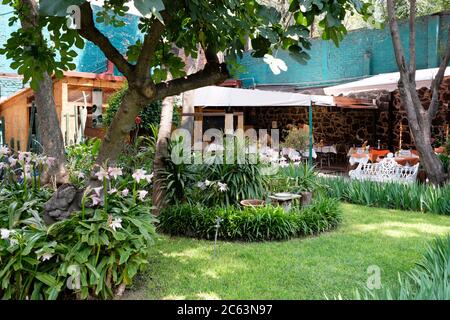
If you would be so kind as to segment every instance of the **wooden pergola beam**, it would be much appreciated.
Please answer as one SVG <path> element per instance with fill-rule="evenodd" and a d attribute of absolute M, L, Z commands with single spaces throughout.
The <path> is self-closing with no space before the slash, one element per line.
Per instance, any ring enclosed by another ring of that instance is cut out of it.
<path fill-rule="evenodd" d="M 338 96 L 333 98 L 336 105 L 336 106 L 341 107 L 364 109 L 377 109 L 376 103 L 375 99 L 371 100 L 372 99 L 365 99 L 346 97 L 342 96 Z"/>

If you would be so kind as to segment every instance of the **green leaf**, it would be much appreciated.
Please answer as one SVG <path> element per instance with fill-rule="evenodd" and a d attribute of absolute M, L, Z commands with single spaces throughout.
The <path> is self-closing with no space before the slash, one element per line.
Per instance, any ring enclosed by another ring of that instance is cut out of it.
<path fill-rule="evenodd" d="M 298 46 L 297 45 L 293 45 L 289 47 L 289 55 L 293 58 L 298 62 L 302 64 L 306 64 L 308 59 L 310 59 L 310 56 Z"/>
<path fill-rule="evenodd" d="M 134 0 L 134 5 L 137 10 L 145 17 L 148 18 L 152 16 L 153 15 L 162 23 L 164 23 L 163 19 L 160 13 L 161 10 L 162 12 L 165 8 L 164 4 L 162 0 Z"/>
<path fill-rule="evenodd" d="M 84 2 L 86 1 L 82 0 L 56 0 L 58 1 L 52 0 L 40 0 L 39 3 L 39 14 L 43 16 L 55 16 L 64 17 L 68 15 L 68 11 L 67 13 L 68 8 L 72 5 L 80 5 Z"/>
<path fill-rule="evenodd" d="M 36 276 L 36 278 L 42 282 L 50 287 L 54 287 L 58 285 L 56 278 L 51 275 L 47 273 L 37 273 Z"/>

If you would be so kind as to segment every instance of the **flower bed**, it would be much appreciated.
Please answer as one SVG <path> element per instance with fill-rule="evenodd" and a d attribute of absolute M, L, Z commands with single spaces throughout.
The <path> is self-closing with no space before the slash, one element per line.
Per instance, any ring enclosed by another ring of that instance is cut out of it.
<path fill-rule="evenodd" d="M 40 174 L 51 159 L 29 153 L 20 153 L 16 156 L 11 154 L 6 148 L 1 148 L 0 160 L 2 164 L 0 196 L 0 298 L 5 299 L 110 298 L 117 294 L 121 294 L 127 285 L 131 285 L 136 274 L 148 264 L 149 250 L 155 236 L 154 219 L 151 214 L 151 203 L 146 197 L 153 177 L 144 170 L 136 170 L 132 176 L 123 174 L 122 169 L 118 167 L 100 168 L 96 175 L 103 185 L 95 189 L 87 188 L 83 193 L 80 211 L 71 213 L 66 220 L 55 218 L 56 222 L 49 225 L 45 223 L 42 217 L 43 204 L 51 195 L 51 191 L 40 186 Z"/>
<path fill-rule="evenodd" d="M 329 230 L 337 226 L 342 218 L 338 202 L 334 199 L 316 198 L 312 205 L 304 209 L 294 207 L 288 214 L 280 207 L 271 206 L 250 208 L 242 208 L 231 206 L 226 208 L 184 204 L 171 206 L 163 210 L 160 215 L 158 228 L 163 232 L 173 235 L 180 235 L 198 238 L 215 239 L 217 219 L 221 220 L 218 232 L 218 239 L 252 241 L 275 240 L 284 240 L 297 237 L 315 234 Z"/>

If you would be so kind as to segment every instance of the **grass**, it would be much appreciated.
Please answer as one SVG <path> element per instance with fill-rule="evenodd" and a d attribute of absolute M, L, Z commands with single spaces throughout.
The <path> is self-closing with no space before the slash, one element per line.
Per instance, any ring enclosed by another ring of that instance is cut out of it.
<path fill-rule="evenodd" d="M 218 257 L 214 257 L 213 242 L 209 241 L 162 236 L 153 248 L 151 264 L 139 287 L 128 292 L 125 298 L 130 299 L 322 299 L 326 296 L 332 298 L 340 293 L 345 298 L 352 298 L 353 288 L 362 288 L 367 283 L 367 269 L 371 264 L 381 267 L 381 279 L 382 285 L 396 286 L 398 273 L 412 269 L 425 250 L 425 244 L 436 236 L 450 233 L 450 217 L 427 214 L 375 208 L 346 204 L 342 204 L 344 213 L 343 223 L 334 231 L 314 237 L 278 242 L 249 243 L 219 242 L 219 250 Z"/>

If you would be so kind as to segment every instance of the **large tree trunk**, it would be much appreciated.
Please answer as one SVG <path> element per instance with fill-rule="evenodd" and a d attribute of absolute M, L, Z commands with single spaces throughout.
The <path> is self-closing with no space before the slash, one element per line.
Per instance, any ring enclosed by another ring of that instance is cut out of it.
<path fill-rule="evenodd" d="M 159 129 L 153 168 L 154 177 L 153 194 L 152 196 L 153 200 L 153 215 L 159 215 L 160 211 L 163 207 L 165 202 L 165 187 L 161 175 L 162 172 L 165 168 L 165 159 L 169 156 L 168 151 L 168 142 L 170 138 L 173 114 L 173 105 L 174 101 L 173 97 L 166 97 L 162 103 L 162 109 Z"/>
<path fill-rule="evenodd" d="M 58 184 L 64 183 L 68 182 L 68 173 L 65 166 L 66 159 L 64 149 L 64 142 L 55 105 L 53 91 L 53 82 L 51 78 L 48 74 L 44 74 L 44 79 L 41 81 L 39 89 L 35 93 L 35 100 L 37 112 L 37 116 L 38 128 L 44 153 L 48 156 L 56 158 L 55 165 L 50 168 L 45 176 L 47 181 L 53 177 L 55 177 Z"/>
<path fill-rule="evenodd" d="M 404 81 L 399 84 L 399 91 L 402 102 L 406 110 L 410 130 L 416 147 L 419 152 L 421 162 L 424 167 L 430 182 L 437 185 L 442 184 L 446 178 L 442 163 L 435 153 L 431 143 L 431 120 L 427 112 L 420 113 L 416 113 L 415 110 L 423 109 L 417 94 L 414 83 L 408 83 Z"/>
<path fill-rule="evenodd" d="M 447 48 L 437 73 L 431 85 L 432 97 L 429 107 L 425 109 L 420 100 L 416 89 L 415 72 L 416 74 L 415 27 L 416 5 L 415 0 L 410 0 L 409 35 L 409 63 L 407 65 L 403 47 L 401 43 L 400 34 L 396 18 L 394 0 L 387 0 L 387 5 L 390 29 L 395 56 L 396 61 L 400 72 L 399 89 L 401 100 L 406 110 L 409 126 L 416 146 L 420 154 L 421 162 L 424 167 L 430 182 L 436 185 L 442 184 L 446 179 L 446 177 L 442 163 L 434 152 L 431 143 L 431 129 L 432 121 L 438 111 L 439 105 L 439 93 L 440 85 L 444 77 L 444 73 L 450 58 L 450 31 L 448 35 Z"/>
<path fill-rule="evenodd" d="M 38 128 L 44 153 L 48 156 L 56 159 L 55 164 L 44 175 L 43 177 L 46 183 L 55 177 L 56 183 L 63 183 L 68 181 L 68 177 L 65 165 L 66 160 L 64 150 L 64 142 L 56 109 L 53 92 L 53 82 L 51 76 L 47 73 L 45 73 L 38 89 L 34 92 L 35 96 L 35 101 L 37 112 L 37 118 Z M 26 29 L 30 28 L 36 30 L 39 26 L 38 21 L 39 17 L 37 3 L 33 0 L 23 0 L 23 4 L 30 10 L 23 10 L 24 14 L 19 16 L 23 28 Z M 39 37 L 43 38 L 41 30 L 37 30 Z"/>
<path fill-rule="evenodd" d="M 101 146 L 97 160 L 97 164 L 101 165 L 107 162 L 112 165 L 116 162 L 117 158 L 121 153 L 126 142 L 129 137 L 129 133 L 133 130 L 135 123 L 135 119 L 146 105 L 152 102 L 150 99 L 146 99 L 138 93 L 137 89 L 129 87 L 124 95 L 119 108 L 113 120 L 106 133 Z"/>

